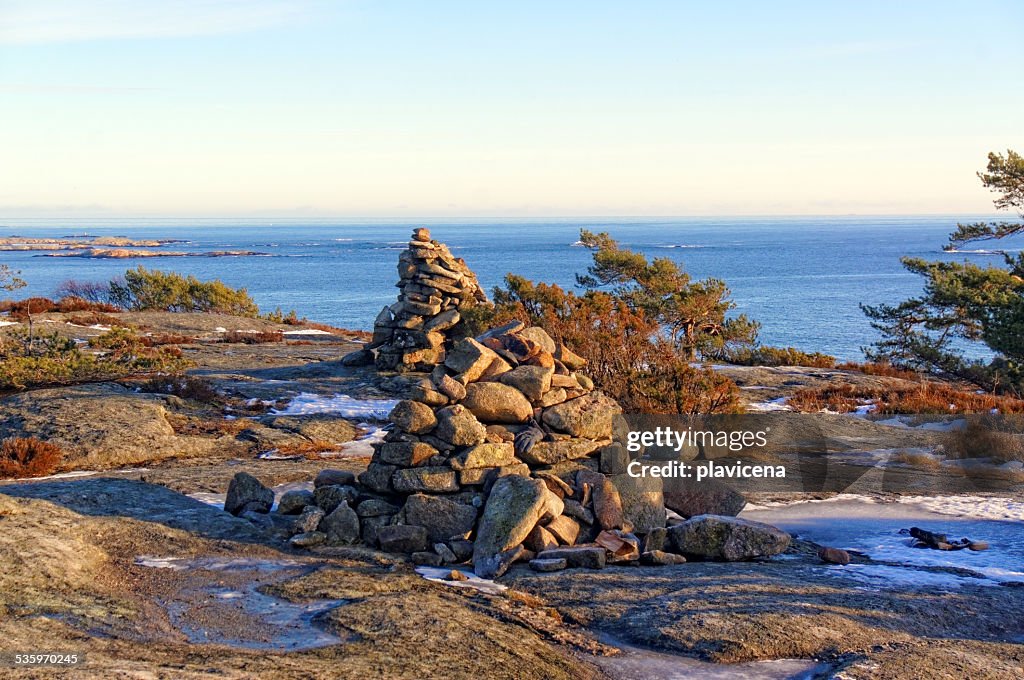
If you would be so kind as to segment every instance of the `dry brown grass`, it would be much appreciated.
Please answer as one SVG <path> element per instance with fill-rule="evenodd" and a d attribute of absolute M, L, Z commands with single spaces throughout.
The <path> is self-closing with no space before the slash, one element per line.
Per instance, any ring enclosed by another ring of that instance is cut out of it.
<path fill-rule="evenodd" d="M 282 342 L 284 338 L 282 331 L 259 331 L 249 332 L 232 330 L 225 332 L 221 338 L 221 342 L 228 343 L 255 344 L 261 344 L 278 342 Z"/>
<path fill-rule="evenodd" d="M 61 463 L 64 453 L 59 446 L 33 438 L 9 438 L 0 443 L 0 477 L 11 478 L 25 478 L 45 476 L 54 472 Z"/>
<path fill-rule="evenodd" d="M 877 414 L 987 414 L 995 410 L 1002 414 L 1024 414 L 1024 400 L 959 388 L 946 383 L 923 381 L 912 385 L 897 385 L 883 386 L 842 383 L 816 388 L 798 389 L 786 403 L 795 409 L 804 412 L 818 412 L 825 409 L 841 413 L 849 412 L 866 403 L 875 404 Z"/>
<path fill-rule="evenodd" d="M 980 418 L 978 419 L 969 419 L 964 427 L 952 430 L 944 435 L 943 442 L 946 455 L 951 458 L 992 458 L 1001 462 L 1024 461 L 1024 435 L 1004 431 L 997 429 L 1000 425 L 997 419 Z"/>
<path fill-rule="evenodd" d="M 895 367 L 890 364 L 886 363 L 867 362 L 863 363 L 851 362 L 846 362 L 836 366 L 837 369 L 857 371 L 868 375 L 897 378 L 908 380 L 921 380 L 920 374 Z"/>
<path fill-rule="evenodd" d="M 243 431 L 251 426 L 249 419 L 239 418 L 228 420 L 219 415 L 202 416 L 198 415 L 188 415 L 176 413 L 167 413 L 166 419 L 178 436 L 193 436 L 209 438 L 219 438 L 225 436 L 235 437 Z"/>
<path fill-rule="evenodd" d="M 323 440 L 311 440 L 311 441 L 290 445 L 283 445 L 276 448 L 281 455 L 294 456 L 302 456 L 308 459 L 313 460 L 320 459 L 322 453 L 337 451 L 341 445 Z"/>
<path fill-rule="evenodd" d="M 935 470 L 941 468 L 941 462 L 934 457 L 927 454 L 914 452 L 900 451 L 893 457 L 893 461 L 903 463 L 919 469 Z"/>
<path fill-rule="evenodd" d="M 8 312 L 12 320 L 24 321 L 28 319 L 30 313 L 35 314 L 51 312 L 69 313 L 76 312 L 88 312 L 113 313 L 122 311 L 119 307 L 106 303 L 92 302 L 76 297 L 67 297 L 57 301 L 42 297 L 33 297 L 17 301 L 7 300 L 0 302 L 0 312 Z"/>
<path fill-rule="evenodd" d="M 119 318 L 103 312 L 89 311 L 90 312 L 77 313 L 67 317 L 66 321 L 71 324 L 82 326 L 86 326 L 99 325 L 113 327 L 117 326 L 126 327 L 130 327 L 130 325 L 122 322 Z"/>
<path fill-rule="evenodd" d="M 141 337 L 143 341 L 148 346 L 180 345 L 187 344 L 193 344 L 198 341 L 196 337 L 186 335 L 170 333 L 161 333 Z"/>

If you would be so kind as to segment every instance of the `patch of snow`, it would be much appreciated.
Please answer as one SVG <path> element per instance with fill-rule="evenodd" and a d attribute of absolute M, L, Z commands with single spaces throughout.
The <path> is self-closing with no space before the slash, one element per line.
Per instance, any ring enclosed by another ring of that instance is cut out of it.
<path fill-rule="evenodd" d="M 195 492 L 186 495 L 202 503 L 216 507 L 219 509 L 223 509 L 226 498 L 226 494 L 222 493 L 204 492 Z"/>
<path fill-rule="evenodd" d="M 9 321 L 4 321 L 0 320 L 0 327 L 3 327 L 16 325 L 20 325 L 20 323 L 19 322 Z"/>
<path fill-rule="evenodd" d="M 929 589 L 954 590 L 964 585 L 997 586 L 998 582 L 982 578 L 974 578 L 943 572 L 938 572 L 877 564 L 848 564 L 850 565 L 828 567 L 827 571 L 831 574 L 853 579 L 866 585 L 870 590 Z"/>
<path fill-rule="evenodd" d="M 786 404 L 787 397 L 779 397 L 779 398 L 764 402 L 755 402 L 747 404 L 747 412 L 769 412 L 792 411 L 793 409 Z"/>
<path fill-rule="evenodd" d="M 944 585 L 990 585 L 1011 581 L 1024 583 L 1024 504 L 1007 498 L 971 496 L 921 496 L 900 498 L 898 502 L 881 501 L 877 498 L 852 494 L 843 494 L 826 500 L 745 508 L 740 517 L 768 523 L 816 543 L 857 551 L 889 565 L 876 565 L 912 572 L 888 579 L 893 588 L 929 585 L 931 579 L 939 578 Z M 990 544 L 988 550 L 976 552 L 968 550 L 948 551 L 914 548 L 912 537 L 899 532 L 915 526 L 946 535 L 955 541 L 965 537 Z M 921 572 L 921 566 L 966 569 L 976 576 Z M 860 575 L 874 583 L 883 583 L 885 579 L 876 577 L 887 572 L 871 570 Z M 833 570 L 830 566 L 827 573 L 844 576 L 848 567 Z"/>
<path fill-rule="evenodd" d="M 344 443 L 335 451 L 321 452 L 318 457 L 325 458 L 355 458 L 372 457 L 374 450 L 372 445 L 383 442 L 387 432 L 383 427 L 372 426 L 367 423 L 360 423 L 359 427 L 368 432 L 360 438 Z"/>
<path fill-rule="evenodd" d="M 373 399 L 357 399 L 345 394 L 336 394 L 332 396 L 326 396 L 309 393 L 301 393 L 290 401 L 286 408 L 271 410 L 272 415 L 305 415 L 329 413 L 336 413 L 345 418 L 357 419 L 362 418 L 383 421 L 397 404 L 397 400 Z"/>
<path fill-rule="evenodd" d="M 474 589 L 489 594 L 498 594 L 506 590 L 506 587 L 491 580 L 478 577 L 472 571 L 450 567 L 441 567 L 419 566 L 414 570 L 428 580 L 451 586 Z M 459 581 L 450 581 L 445 578 L 453 570 L 461 571 L 469 580 Z"/>
<path fill-rule="evenodd" d="M 94 324 L 89 326 L 90 329 L 97 330 L 105 332 L 109 332 L 113 329 L 109 326 L 107 326 L 100 324 Z"/>
<path fill-rule="evenodd" d="M 287 331 L 283 332 L 283 335 L 290 336 L 313 336 L 324 335 L 331 336 L 334 334 L 329 332 L 318 329 L 301 329 L 299 330 Z"/>
<path fill-rule="evenodd" d="M 214 329 L 214 332 L 219 333 L 226 333 L 228 330 L 224 327 L 219 326 Z"/>

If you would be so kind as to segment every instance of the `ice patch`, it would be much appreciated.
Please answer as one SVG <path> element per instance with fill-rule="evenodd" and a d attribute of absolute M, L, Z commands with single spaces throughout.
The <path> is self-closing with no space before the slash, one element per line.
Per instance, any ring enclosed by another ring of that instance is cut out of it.
<path fill-rule="evenodd" d="M 317 455 L 321 458 L 367 458 L 372 456 L 374 452 L 374 445 L 383 442 L 387 432 L 384 428 L 373 426 L 367 423 L 360 423 L 359 427 L 368 433 L 354 440 L 341 444 L 336 451 L 321 452 Z"/>
<path fill-rule="evenodd" d="M 318 329 L 300 329 L 302 330 L 285 331 L 282 335 L 289 336 L 318 336 L 322 335 L 331 336 L 334 334 L 329 332 Z"/>
<path fill-rule="evenodd" d="M 507 590 L 506 586 L 497 583 L 492 580 L 480 578 L 472 572 L 467 570 L 442 567 L 418 566 L 415 571 L 428 580 L 456 587 L 469 588 L 493 595 Z M 452 581 L 445 579 L 452 570 L 457 570 L 469 578 L 464 581 Z"/>
<path fill-rule="evenodd" d="M 792 411 L 793 409 L 785 403 L 787 399 L 786 397 L 779 397 L 779 398 L 763 402 L 755 402 L 747 404 L 747 412 L 769 412 Z"/>
<path fill-rule="evenodd" d="M 832 574 L 852 579 L 867 585 L 871 590 L 894 590 L 908 588 L 923 588 L 949 590 L 954 590 L 966 584 L 985 586 L 997 586 L 997 582 L 982 578 L 972 578 L 949 573 L 919 570 L 895 566 L 872 564 L 851 564 L 843 566 L 828 567 L 827 571 Z"/>
<path fill-rule="evenodd" d="M 292 399 L 285 409 L 270 411 L 274 415 L 305 415 L 329 413 L 336 413 L 345 418 L 360 419 L 371 419 L 381 421 L 385 420 L 390 412 L 398 402 L 394 400 L 374 399 L 367 400 L 354 398 L 344 394 L 336 394 L 332 396 L 326 396 L 309 393 L 302 393 Z"/>

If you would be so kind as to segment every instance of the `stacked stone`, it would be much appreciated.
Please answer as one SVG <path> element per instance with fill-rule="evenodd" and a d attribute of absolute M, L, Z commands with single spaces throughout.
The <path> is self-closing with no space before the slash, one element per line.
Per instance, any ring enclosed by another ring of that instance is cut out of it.
<path fill-rule="evenodd" d="M 627 473 L 630 458 L 621 443 L 619 404 L 595 389 L 593 381 L 582 372 L 586 362 L 540 328 L 513 322 L 473 338 L 458 336 L 459 305 L 484 300 L 472 272 L 420 229 L 400 262 L 402 296 L 378 321 L 375 336 L 379 366 L 422 370 L 430 374 L 413 383 L 390 414 L 391 428 L 358 480 L 349 472 L 325 470 L 316 478 L 314 491 L 291 491 L 280 499 L 275 517 L 295 515 L 283 524 L 293 546 L 340 545 L 358 542 L 390 552 L 410 554 L 415 563 L 427 565 L 470 563 L 480 577 L 495 578 L 519 560 L 542 572 L 575 567 L 603 568 L 607 563 L 675 564 L 686 561 L 683 555 L 732 560 L 775 554 L 787 548 L 790 537 L 776 528 L 705 512 L 738 513 L 744 502 L 720 490 L 699 488 L 669 489 L 658 476 L 634 476 Z M 229 491 L 230 510 L 260 522 L 273 500 L 256 480 L 240 473 Z M 462 278 L 440 277 L 460 284 L 456 294 L 437 286 L 436 266 Z M 697 517 L 667 521 L 666 502 L 670 508 Z"/>
<path fill-rule="evenodd" d="M 413 385 L 407 398 L 397 405 L 389 417 L 393 427 L 358 480 L 366 489 L 399 510 L 390 517 L 378 515 L 363 527 L 363 541 L 390 551 L 413 548 L 415 562 L 437 564 L 471 557 L 478 575 L 495 576 L 512 562 L 558 548 L 591 542 L 606 530 L 605 542 L 614 542 L 622 557 L 639 558 L 640 541 L 629 531 L 665 525 L 665 510 L 656 478 L 632 502 L 633 517 L 625 516 L 621 493 L 599 470 L 623 474 L 628 460 L 622 447 L 612 441 L 614 416 L 622 412 L 617 403 L 594 389 L 593 382 L 580 371 L 586 362 L 566 347 L 552 340 L 543 329 L 516 322 L 455 343 L 427 378 Z M 604 563 L 605 548 L 595 545 L 584 553 L 591 564 Z"/>
<path fill-rule="evenodd" d="M 373 339 L 366 349 L 377 349 L 376 362 L 379 370 L 398 371 L 428 370 L 444 360 L 446 335 L 451 337 L 461 318 L 460 310 L 489 302 L 475 276 L 462 259 L 453 256 L 446 245 L 432 240 L 428 229 L 414 229 L 408 249 L 400 255 L 398 267 L 399 281 L 396 285 L 400 290 L 397 302 L 383 309 L 375 320 Z"/>

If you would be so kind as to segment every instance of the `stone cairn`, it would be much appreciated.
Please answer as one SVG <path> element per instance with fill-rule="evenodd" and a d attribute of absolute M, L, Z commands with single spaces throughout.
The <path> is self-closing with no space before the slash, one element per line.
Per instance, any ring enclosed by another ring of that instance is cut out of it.
<path fill-rule="evenodd" d="M 414 231 L 408 249 L 400 255 L 398 266 L 400 280 L 396 285 L 400 290 L 397 302 L 383 309 L 375 320 L 373 337 L 367 349 L 377 349 L 376 364 L 381 371 L 398 371 L 429 370 L 444 361 L 446 337 L 458 335 L 455 330 L 461 319 L 460 310 L 489 302 L 475 275 L 461 258 L 455 258 L 444 244 L 432 240 L 428 229 L 420 228 Z"/>
<path fill-rule="evenodd" d="M 378 367 L 420 371 L 429 375 L 408 381 L 405 395 L 388 416 L 392 426 L 363 474 L 324 469 L 316 478 L 313 491 L 290 491 L 281 496 L 277 513 L 294 547 L 359 543 L 393 553 L 408 553 L 414 563 L 433 566 L 471 564 L 478 577 L 494 578 L 524 560 L 538 572 L 571 567 L 603 568 L 607 563 L 675 564 L 686 561 L 684 555 L 713 559 L 745 559 L 782 552 L 789 544 L 789 536 L 778 529 L 734 518 L 744 501 L 726 498 L 732 509 L 713 515 L 699 502 L 699 490 L 688 488 L 681 494 L 666 493 L 662 478 L 627 475 L 630 459 L 617 434 L 621 409 L 582 372 L 586 362 L 540 328 L 513 322 L 475 337 L 455 337 L 460 305 L 486 301 L 471 271 L 420 228 L 400 261 L 400 299 L 377 318 L 373 343 Z M 269 512 L 273 493 L 242 472 L 233 479 L 225 509 L 246 516 Z M 667 523 L 666 500 L 675 498 L 697 516 L 685 521 L 677 515 Z"/>

